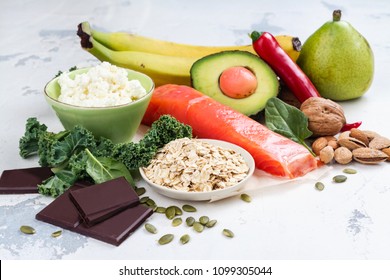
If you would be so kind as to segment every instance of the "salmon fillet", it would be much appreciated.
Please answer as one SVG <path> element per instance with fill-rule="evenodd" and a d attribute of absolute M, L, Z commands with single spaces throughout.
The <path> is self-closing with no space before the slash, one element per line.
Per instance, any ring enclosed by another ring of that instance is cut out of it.
<path fill-rule="evenodd" d="M 237 145 L 247 150 L 253 157 L 257 168 L 262 170 L 274 176 L 292 178 L 302 176 L 318 167 L 317 161 L 307 149 L 301 145 L 285 137 L 273 132 L 263 125 L 248 117 L 222 104 L 194 89 L 190 87 L 181 85 L 168 84 L 156 88 L 143 119 L 142 123 L 149 126 L 162 115 L 168 114 L 174 117 L 181 122 L 192 127 L 194 137 L 214 139 L 226 141 Z"/>

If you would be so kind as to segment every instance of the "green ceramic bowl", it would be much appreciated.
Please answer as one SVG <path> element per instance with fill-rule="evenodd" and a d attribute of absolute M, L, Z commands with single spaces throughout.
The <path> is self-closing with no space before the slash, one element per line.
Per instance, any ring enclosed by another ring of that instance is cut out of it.
<path fill-rule="evenodd" d="M 148 94 L 138 100 L 127 104 L 117 106 L 105 107 L 84 107 L 67 104 L 57 100 L 60 93 L 60 87 L 58 83 L 58 77 L 50 81 L 45 87 L 44 91 L 46 100 L 55 112 L 65 129 L 71 129 L 76 125 L 81 125 L 88 129 L 97 137 L 102 136 L 112 140 L 114 143 L 128 142 L 132 140 L 136 133 L 150 101 L 154 88 L 154 83 L 152 79 L 146 75 L 132 70 L 128 70 L 128 77 L 130 80 L 137 79 L 146 90 Z M 84 68 L 73 71 L 69 73 L 71 79 L 77 74 L 83 73 L 89 70 L 89 68 Z"/>

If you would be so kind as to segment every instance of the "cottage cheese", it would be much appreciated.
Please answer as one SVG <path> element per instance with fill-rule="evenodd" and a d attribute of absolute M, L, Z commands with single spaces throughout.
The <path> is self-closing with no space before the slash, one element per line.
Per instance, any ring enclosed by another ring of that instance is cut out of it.
<path fill-rule="evenodd" d="M 94 67 L 85 73 L 76 75 L 73 79 L 69 78 L 68 73 L 61 74 L 58 80 L 61 90 L 58 100 L 65 103 L 73 105 L 89 107 L 104 107 L 121 105 L 129 103 L 139 99 L 147 93 L 138 80 L 129 80 L 127 72 L 125 69 L 118 67 L 107 62 L 102 62 L 101 64 Z"/>

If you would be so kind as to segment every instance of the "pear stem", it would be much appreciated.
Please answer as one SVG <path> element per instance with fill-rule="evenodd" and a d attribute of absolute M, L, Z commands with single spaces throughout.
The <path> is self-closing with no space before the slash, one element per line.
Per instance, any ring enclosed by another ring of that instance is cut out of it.
<path fill-rule="evenodd" d="M 341 17 L 341 10 L 334 10 L 333 13 L 333 21 L 337 22 L 340 21 Z"/>

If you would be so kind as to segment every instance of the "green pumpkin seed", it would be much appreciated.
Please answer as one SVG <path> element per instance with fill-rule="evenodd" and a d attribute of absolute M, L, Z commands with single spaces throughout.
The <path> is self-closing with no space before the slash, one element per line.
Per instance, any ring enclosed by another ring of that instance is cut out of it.
<path fill-rule="evenodd" d="M 157 208 L 156 206 L 155 212 L 159 213 L 163 213 L 161 214 L 165 213 L 166 209 L 165 207 L 158 206 Z"/>
<path fill-rule="evenodd" d="M 166 208 L 165 214 L 168 219 L 172 220 L 176 215 L 176 210 L 174 206 L 168 206 L 170 207 Z"/>
<path fill-rule="evenodd" d="M 347 179 L 347 177 L 343 175 L 338 175 L 333 177 L 333 181 L 337 183 L 342 183 L 346 181 Z"/>
<path fill-rule="evenodd" d="M 199 221 L 202 225 L 206 225 L 209 221 L 209 217 L 205 216 L 201 216 L 199 219 Z"/>
<path fill-rule="evenodd" d="M 156 204 L 154 200 L 149 198 L 146 202 L 147 205 L 150 206 L 156 206 Z"/>
<path fill-rule="evenodd" d="M 60 230 L 53 232 L 51 235 L 51 236 L 57 238 L 55 237 L 59 237 L 62 233 L 62 230 Z"/>
<path fill-rule="evenodd" d="M 157 230 L 155 226 L 149 223 L 145 223 L 145 226 L 144 226 L 147 231 L 153 234 L 156 234 L 157 232 Z"/>
<path fill-rule="evenodd" d="M 20 231 L 26 234 L 35 234 L 36 232 L 34 228 L 30 226 L 23 225 L 20 227 Z"/>
<path fill-rule="evenodd" d="M 187 234 L 183 234 L 185 235 L 181 236 L 180 241 L 182 244 L 185 244 L 189 242 L 190 238 L 191 237 Z"/>
<path fill-rule="evenodd" d="M 192 217 L 188 217 L 187 216 L 186 221 L 187 226 L 191 227 L 195 223 L 195 219 Z"/>
<path fill-rule="evenodd" d="M 343 171 L 344 173 L 349 174 L 355 174 L 358 172 L 354 169 L 350 168 L 345 168 Z"/>
<path fill-rule="evenodd" d="M 317 190 L 322 191 L 324 189 L 325 185 L 321 182 L 316 182 L 315 187 Z"/>
<path fill-rule="evenodd" d="M 186 212 L 196 212 L 197 210 L 194 206 L 186 204 L 182 206 L 182 209 Z"/>
<path fill-rule="evenodd" d="M 149 199 L 149 197 L 147 196 L 140 198 L 140 203 L 142 204 L 146 203 Z"/>
<path fill-rule="evenodd" d="M 193 226 L 194 230 L 200 233 L 201 232 L 204 230 L 204 225 L 203 225 L 199 222 L 195 221 L 197 222 L 194 222 Z"/>
<path fill-rule="evenodd" d="M 250 197 L 248 194 L 243 193 L 243 194 L 240 195 L 241 200 L 242 200 L 249 203 L 250 202 L 252 201 L 251 195 Z"/>
<path fill-rule="evenodd" d="M 166 234 L 161 237 L 160 238 L 158 241 L 158 242 L 160 245 L 164 245 L 169 243 L 174 239 L 174 235 L 172 234 Z"/>
<path fill-rule="evenodd" d="M 217 222 L 218 221 L 214 219 L 209 221 L 208 221 L 205 226 L 208 228 L 210 228 L 214 227 L 214 226 Z"/>
<path fill-rule="evenodd" d="M 173 206 L 175 210 L 175 214 L 178 216 L 183 214 L 183 212 L 181 208 L 177 206 Z"/>
<path fill-rule="evenodd" d="M 223 234 L 228 237 L 231 238 L 235 237 L 234 236 L 234 234 L 231 230 L 227 229 L 223 229 Z"/>
<path fill-rule="evenodd" d="M 146 189 L 142 187 L 140 188 L 136 188 L 135 191 L 138 196 L 142 196 L 144 193 L 145 195 Z"/>
<path fill-rule="evenodd" d="M 178 217 L 179 218 L 174 218 L 172 221 L 172 226 L 174 226 L 175 227 L 180 225 L 181 223 L 182 225 L 182 218 Z"/>

